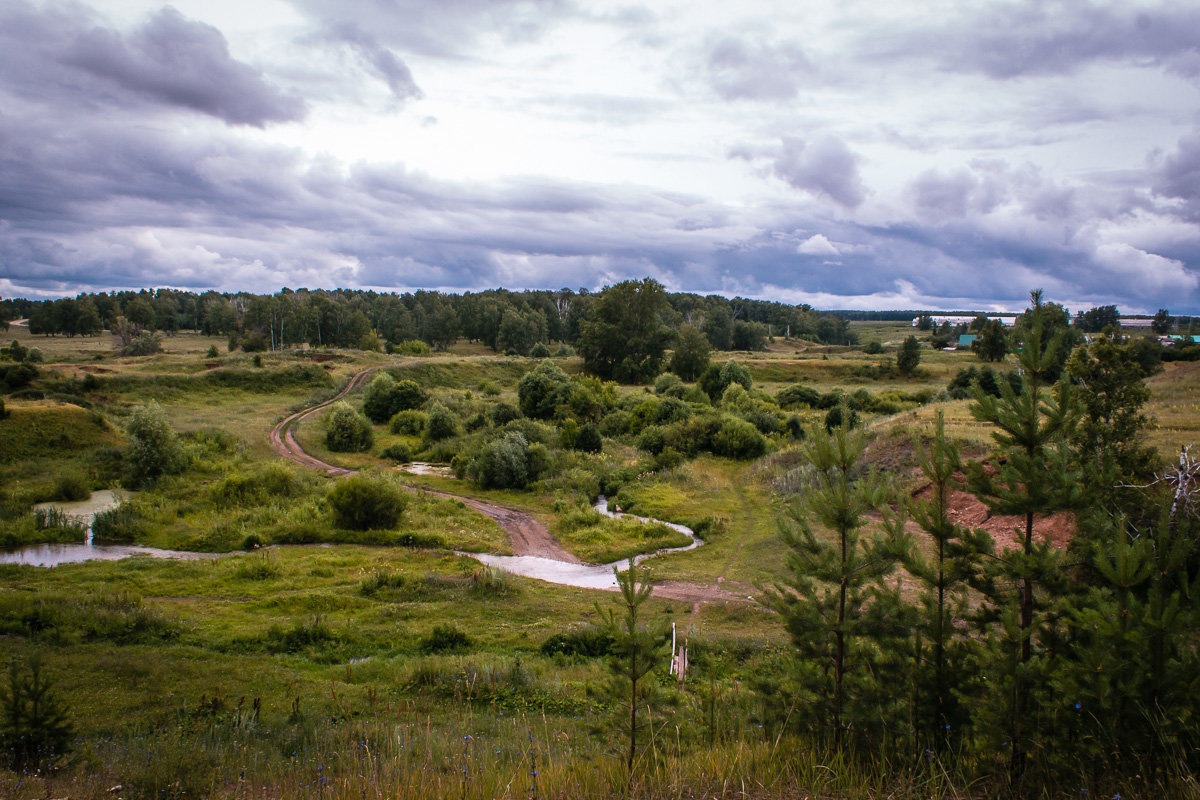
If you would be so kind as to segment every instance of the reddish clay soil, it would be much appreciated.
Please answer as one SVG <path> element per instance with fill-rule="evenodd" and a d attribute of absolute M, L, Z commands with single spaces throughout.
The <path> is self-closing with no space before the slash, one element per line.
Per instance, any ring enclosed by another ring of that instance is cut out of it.
<path fill-rule="evenodd" d="M 970 528 L 987 530 L 1001 550 L 1020 546 L 1024 541 L 1025 519 L 1023 515 L 990 515 L 986 506 L 972 494 L 961 490 L 951 490 L 949 498 L 949 516 L 954 523 Z M 1076 518 L 1072 512 L 1059 512 L 1047 517 L 1043 516 L 1034 517 L 1034 541 L 1043 541 L 1063 550 L 1068 545 L 1076 532 Z M 926 485 L 913 494 L 915 500 L 928 500 L 932 493 L 931 487 Z"/>

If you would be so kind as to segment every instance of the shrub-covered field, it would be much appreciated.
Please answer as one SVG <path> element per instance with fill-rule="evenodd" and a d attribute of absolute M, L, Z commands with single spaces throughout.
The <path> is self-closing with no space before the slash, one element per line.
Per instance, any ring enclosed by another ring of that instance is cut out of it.
<path fill-rule="evenodd" d="M 1061 598 L 1036 610 L 1038 659 L 987 637 L 1021 629 L 1021 616 L 996 600 L 1022 573 L 984 573 L 957 596 L 957 630 L 974 632 L 953 642 L 974 683 L 955 688 L 982 710 L 951 747 L 917 735 L 908 721 L 929 713 L 930 638 L 921 621 L 921 564 L 899 557 L 862 598 L 896 595 L 892 613 L 864 598 L 857 660 L 846 671 L 845 714 L 870 712 L 844 729 L 845 743 L 827 734 L 829 697 L 816 689 L 834 668 L 820 658 L 804 662 L 804 634 L 775 587 L 808 590 L 793 581 L 797 555 L 837 542 L 835 528 L 816 524 L 807 542 L 794 517 L 819 488 L 811 447 L 850 419 L 871 438 L 862 460 L 847 471 L 855 485 L 879 485 L 853 528 L 864 543 L 892 532 L 927 559 L 938 553 L 936 536 L 915 521 L 889 529 L 903 498 L 926 498 L 931 479 L 921 471 L 937 419 L 966 462 L 952 474 L 961 495 L 1016 456 L 988 460 L 995 446 L 994 424 L 973 414 L 975 384 L 1000 397 L 1019 390 L 1015 356 L 988 365 L 969 351 L 946 352 L 923 345 L 919 365 L 904 374 L 895 365 L 909 325 L 852 323 L 856 346 L 763 337 L 762 350 L 718 352 L 687 382 L 666 370 L 645 385 L 602 380 L 584 370 L 584 357 L 553 342 L 535 357 L 503 354 L 478 342 L 449 342 L 443 350 L 390 341 L 391 354 L 356 349 L 233 350 L 229 338 L 182 332 L 161 338 L 162 352 L 142 357 L 115 354 L 109 336 L 33 337 L 20 327 L 8 333 L 42 352 L 22 374 L 13 373 L 0 415 L 0 546 L 81 541 L 84 531 L 32 506 L 122 486 L 127 498 L 92 527 L 97 541 L 220 555 L 195 562 L 140 558 L 50 568 L 0 566 L 0 686 L 30 685 L 33 663 L 50 688 L 68 731 L 49 739 L 60 752 L 0 771 L 0 797 L 984 797 L 1013 791 L 1005 732 L 1027 745 L 1028 795 L 1190 797 L 1194 708 L 1181 708 L 1145 729 L 1165 733 L 1147 752 L 1097 734 L 1135 712 L 1106 696 L 1144 699 L 1147 689 L 1123 673 L 1109 686 L 1072 667 L 1102 634 L 1108 651 L 1140 665 L 1137 642 L 1153 626 L 1154 610 L 1183 590 L 1139 576 L 1152 550 L 1104 550 L 1122 540 L 1076 536 L 1063 571 L 1053 552 L 1038 550 L 1038 596 Z M 640 730 L 634 771 L 625 770 L 628 710 L 611 687 L 628 652 L 605 616 L 627 607 L 618 595 L 521 578 L 482 565 L 465 554 L 515 552 L 508 532 L 466 503 L 423 488 L 526 512 L 542 523 L 569 554 L 592 564 L 678 546 L 689 540 L 661 524 L 607 518 L 591 509 L 600 494 L 625 511 L 691 527 L 704 544 L 646 561 L 640 570 L 669 589 L 640 608 L 639 623 L 687 643 L 691 665 L 682 686 L 667 671 L 669 653 L 661 639 L 642 642 L 653 663 L 643 685 L 650 724 Z M 1138 442 L 1170 457 L 1200 431 L 1194 362 L 1170 362 L 1149 376 Z M 268 445 L 268 431 L 291 412 L 329 399 L 361 370 L 375 370 L 341 401 L 304 418 L 289 429 L 307 454 L 359 474 L 338 479 L 281 459 Z M 1128 525 L 1154 531 L 1152 501 L 1082 493 L 1073 502 L 1073 532 L 1109 529 L 1096 510 L 1111 502 Z M 1005 730 L 1006 708 L 982 687 L 992 680 L 1024 681 L 1028 702 L 1041 704 L 1035 733 Z M 1169 663 L 1144 666 L 1171 685 L 1154 697 L 1179 699 L 1177 672 L 1192 665 L 1197 620 L 1172 622 Z M 1164 460 L 1081 436 L 1069 446 L 1113 453 L 1111 468 L 1163 470 Z M 1102 626 L 1122 604 L 1150 628 L 1115 633 Z M 1131 569 L 1125 595 L 1098 563 Z M 1200 560 L 1190 549 L 1173 573 L 1188 576 Z"/>

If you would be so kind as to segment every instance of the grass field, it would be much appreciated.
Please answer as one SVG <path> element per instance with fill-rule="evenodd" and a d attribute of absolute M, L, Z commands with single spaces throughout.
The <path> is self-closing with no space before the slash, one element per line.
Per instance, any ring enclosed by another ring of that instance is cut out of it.
<path fill-rule="evenodd" d="M 660 526 L 605 520 L 588 510 L 596 492 L 611 484 L 624 511 L 694 527 L 704 546 L 644 562 L 647 578 L 715 587 L 748 598 L 782 578 L 789 550 L 778 535 L 779 519 L 802 472 L 795 440 L 772 434 L 764 458 L 739 461 L 708 454 L 660 462 L 638 447 L 637 435 L 606 435 L 600 454 L 563 450 L 556 420 L 526 424 L 531 438 L 541 437 L 554 469 L 527 489 L 483 489 L 466 479 L 399 474 L 381 452 L 391 444 L 444 464 L 497 434 L 490 422 L 470 432 L 466 425 L 501 402 L 517 404 L 516 383 L 538 361 L 497 355 L 480 345 L 461 343 L 426 357 L 396 357 L 352 351 L 228 353 L 225 340 L 185 333 L 163 338 L 164 353 L 146 358 L 114 357 L 110 336 L 45 339 L 13 327 L 8 336 L 43 351 L 36 398 L 5 399 L 9 417 L 0 421 L 0 526 L 27 519 L 30 506 L 64 491 L 62 475 L 77 475 L 91 490 L 119 485 L 125 421 L 133 407 L 154 400 L 182 435 L 190 466 L 137 493 L 129 536 L 142 545 L 226 554 L 212 560 L 168 561 L 140 558 L 42 568 L 0 566 L 0 659 L 42 653 L 79 734 L 69 770 L 51 779 L 0 772 L 2 798 L 105 797 L 119 783 L 127 797 L 383 797 L 425 794 L 462 797 L 657 797 L 948 796 L 954 776 L 905 776 L 885 786 L 849 765 L 825 764 L 803 744 L 772 728 L 780 710 L 768 707 L 789 679 L 791 644 L 779 618 L 758 603 L 649 600 L 643 621 L 676 628 L 692 647 L 693 672 L 652 734 L 655 745 L 640 766 L 640 793 L 623 784 L 601 689 L 609 674 L 604 659 L 571 650 L 616 602 L 614 594 L 554 585 L 486 569 L 462 552 L 512 553 L 508 535 L 492 520 L 451 499 L 412 493 L 397 525 L 361 533 L 336 528 L 327 497 L 333 480 L 280 462 L 266 443 L 269 429 L 288 413 L 329 397 L 359 370 L 383 368 L 416 382 L 459 417 L 459 435 L 437 444 L 374 425 L 375 444 L 364 453 L 330 453 L 319 413 L 294 428 L 304 450 L 331 463 L 530 512 L 580 558 L 598 563 L 687 541 Z M 942 391 L 958 370 L 982 363 L 971 353 L 922 351 L 921 367 L 906 379 L 888 368 L 910 325 L 854 323 L 860 342 L 880 341 L 884 354 L 777 339 L 764 353 L 722 354 L 747 364 L 756 388 L 772 395 L 795 382 L 826 392 L 928 393 L 930 403 L 907 402 L 898 414 L 863 414 L 876 442 L 871 457 L 900 490 L 915 481 L 913 441 L 927 438 L 936 412 L 970 458 L 987 455 L 993 432 Z M 1149 441 L 1165 456 L 1200 437 L 1200 363 L 1174 363 L 1151 380 Z M 646 387 L 621 386 L 615 392 L 626 411 L 650 396 Z M 665 692 L 676 692 L 664 660 L 651 679 Z M 557 652 L 542 645 L 562 633 L 577 637 Z M 820 425 L 825 411 L 798 411 L 806 425 Z M 554 359 L 567 374 L 580 372 L 579 358 Z M 361 408 L 362 389 L 346 399 Z"/>

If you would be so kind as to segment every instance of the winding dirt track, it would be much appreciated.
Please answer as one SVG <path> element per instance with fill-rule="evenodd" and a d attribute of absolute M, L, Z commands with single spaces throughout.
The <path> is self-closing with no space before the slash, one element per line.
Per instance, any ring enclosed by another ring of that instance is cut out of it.
<path fill-rule="evenodd" d="M 564 549 L 544 525 L 528 513 L 443 491 L 408 487 L 412 491 L 420 491 L 461 502 L 465 505 L 495 520 L 510 536 L 514 553 L 519 556 L 536 556 L 576 564 L 583 562 Z M 329 464 L 305 452 L 294 437 L 294 426 L 309 416 L 341 399 L 363 384 L 373 370 L 365 370 L 355 374 L 343 389 L 328 400 L 292 414 L 273 427 L 269 434 L 270 444 L 278 455 L 310 469 L 320 470 L 332 477 L 342 477 L 355 474 L 357 470 Z M 654 585 L 653 595 L 693 603 L 718 601 L 746 602 L 748 598 L 713 584 L 698 584 L 673 581 L 665 581 Z"/>

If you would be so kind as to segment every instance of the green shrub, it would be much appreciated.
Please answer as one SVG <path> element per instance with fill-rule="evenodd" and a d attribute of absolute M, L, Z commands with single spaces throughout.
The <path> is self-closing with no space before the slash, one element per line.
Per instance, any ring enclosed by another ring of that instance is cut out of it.
<path fill-rule="evenodd" d="M 430 633 L 419 641 L 418 648 L 423 654 L 430 654 L 466 650 L 472 642 L 469 636 L 452 625 L 444 624 L 437 624 Z"/>
<path fill-rule="evenodd" d="M 363 408 L 365 415 L 375 423 L 382 423 L 389 420 L 398 412 L 419 408 L 428 400 L 428 395 L 415 381 L 409 380 L 396 381 L 389 373 L 381 372 L 372 379 L 365 394 Z"/>
<path fill-rule="evenodd" d="M 10 415 L 6 408 L 4 402 L 3 398 L 0 398 L 0 420 L 6 419 Z"/>
<path fill-rule="evenodd" d="M 339 401 L 333 405 L 325 421 L 325 442 L 328 449 L 335 452 L 361 452 L 369 450 L 373 443 L 373 433 L 370 422 L 344 401 Z"/>
<path fill-rule="evenodd" d="M 429 355 L 431 351 L 429 345 L 420 340 L 413 340 L 409 339 L 395 343 L 387 342 L 387 352 L 402 355 L 425 356 Z"/>
<path fill-rule="evenodd" d="M 518 383 L 518 394 L 520 410 L 525 416 L 536 419 L 549 419 L 553 417 L 556 407 L 566 396 L 570 388 L 570 379 L 559 367 L 549 360 L 543 360 L 537 367 L 524 375 Z"/>
<path fill-rule="evenodd" d="M 741 416 L 756 427 L 762 433 L 768 435 L 778 432 L 782 425 L 780 416 L 773 406 L 759 402 L 754 402 L 742 412 Z"/>
<path fill-rule="evenodd" d="M 413 461 L 413 455 L 410 448 L 406 445 L 402 443 L 394 443 L 384 448 L 381 452 L 381 457 L 400 463 L 406 463 Z"/>
<path fill-rule="evenodd" d="M 82 501 L 90 497 L 91 491 L 87 477 L 77 471 L 68 469 L 57 474 L 54 481 L 53 494 L 52 499 L 64 501 Z"/>
<path fill-rule="evenodd" d="M 487 414 L 483 412 L 478 412 L 470 417 L 466 423 L 466 431 L 472 432 L 488 428 L 490 425 L 490 420 Z"/>
<path fill-rule="evenodd" d="M 721 422 L 720 428 L 713 440 L 713 449 L 716 454 L 735 459 L 748 459 L 760 456 L 766 451 L 766 440 L 753 425 L 741 419 L 726 417 Z"/>
<path fill-rule="evenodd" d="M 514 420 L 520 418 L 521 414 L 517 408 L 509 404 L 501 402 L 492 407 L 490 413 L 493 424 L 497 427 L 501 427 Z"/>
<path fill-rule="evenodd" d="M 529 457 L 529 443 L 521 433 L 509 432 L 487 444 L 473 461 L 468 471 L 473 480 L 482 488 L 525 488 L 530 480 Z"/>
<path fill-rule="evenodd" d="M 630 422 L 631 417 L 628 412 L 621 410 L 614 410 L 603 417 L 600 423 L 600 430 L 602 434 L 611 437 L 616 437 L 623 436 L 629 432 Z"/>
<path fill-rule="evenodd" d="M 825 417 L 824 423 L 827 430 L 832 430 L 842 425 L 845 419 L 847 427 L 852 428 L 856 427 L 859 422 L 859 417 L 858 412 L 844 405 L 836 405 L 829 409 Z"/>
<path fill-rule="evenodd" d="M 660 401 L 654 411 L 653 424 L 658 425 L 665 425 L 689 418 L 693 414 L 689 405 L 680 399 L 668 396 Z"/>
<path fill-rule="evenodd" d="M 29 385 L 38 375 L 38 369 L 30 363 L 16 363 L 14 364 L 0 364 L 0 384 L 6 390 L 11 392 Z"/>
<path fill-rule="evenodd" d="M 456 436 L 459 432 L 457 416 L 442 404 L 435 402 L 430 409 L 424 437 L 429 442 L 436 442 Z"/>
<path fill-rule="evenodd" d="M 138 488 L 153 482 L 162 475 L 182 472 L 186 465 L 186 458 L 178 437 L 160 406 L 153 401 L 146 405 L 135 407 L 126 426 L 126 444 L 124 455 L 126 470 L 126 481 L 131 488 Z"/>
<path fill-rule="evenodd" d="M 614 641 L 610 633 L 595 627 L 582 627 L 567 632 L 554 634 L 544 640 L 540 648 L 541 653 L 548 656 L 559 654 L 567 656 L 576 656 L 588 658 L 598 658 L 607 656 L 611 651 Z"/>
<path fill-rule="evenodd" d="M 654 383 L 654 390 L 657 395 L 666 396 L 680 397 L 685 389 L 684 384 L 680 377 L 672 372 L 667 372 L 658 376 Z"/>
<path fill-rule="evenodd" d="M 574 449 L 583 452 L 596 453 L 601 452 L 603 445 L 601 434 L 599 428 L 591 422 L 581 427 L 574 443 Z"/>
<path fill-rule="evenodd" d="M 265 464 L 245 472 L 232 473 L 213 484 L 208 492 L 215 503 L 222 506 L 244 506 L 260 504 L 274 498 L 296 496 L 302 489 L 302 482 L 293 470 L 284 464 L 274 462 Z"/>
<path fill-rule="evenodd" d="M 797 384 L 793 384 L 779 391 L 776 396 L 776 400 L 780 408 L 791 409 L 804 405 L 811 407 L 817 407 L 821 398 L 821 394 L 813 388 Z"/>
<path fill-rule="evenodd" d="M 882 344 L 876 340 L 872 340 L 865 345 L 863 349 L 863 353 L 874 355 L 881 354 L 883 350 Z"/>
<path fill-rule="evenodd" d="M 551 357 L 551 352 L 545 343 L 537 343 L 529 352 L 529 356 L 532 358 L 543 359 Z"/>
<path fill-rule="evenodd" d="M 428 414 L 422 411 L 414 409 L 401 410 L 393 415 L 389 421 L 389 430 L 395 434 L 419 436 L 424 432 L 428 422 Z"/>
<path fill-rule="evenodd" d="M 407 505 L 408 500 L 403 490 L 387 480 L 376 476 L 361 473 L 338 481 L 325 498 L 333 513 L 335 523 L 338 527 L 354 530 L 390 529 L 395 527 Z"/>
<path fill-rule="evenodd" d="M 162 351 L 162 334 L 143 331 L 132 338 L 129 343 L 120 348 L 119 353 L 124 356 L 133 356 L 137 357 L 153 355 Z"/>
<path fill-rule="evenodd" d="M 210 359 L 219 357 L 219 352 L 215 345 L 211 345 L 206 352 L 206 357 Z"/>

